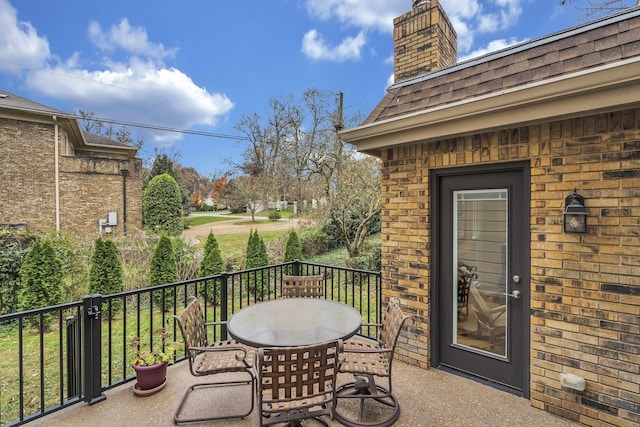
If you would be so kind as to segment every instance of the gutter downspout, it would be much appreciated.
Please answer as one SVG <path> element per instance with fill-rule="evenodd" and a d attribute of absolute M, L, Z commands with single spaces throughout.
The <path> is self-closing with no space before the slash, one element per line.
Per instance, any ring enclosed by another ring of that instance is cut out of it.
<path fill-rule="evenodd" d="M 128 174 L 129 171 L 126 169 L 122 169 L 121 172 L 123 179 L 122 183 L 123 197 L 123 232 L 126 237 L 127 234 L 127 196 L 126 198 L 127 192 L 126 181 Z"/>
<path fill-rule="evenodd" d="M 54 177 L 55 185 L 55 222 L 56 232 L 60 232 L 60 197 L 59 156 L 59 126 L 56 115 L 53 115 L 52 118 L 54 122 L 54 152 L 55 158 L 54 162 L 55 178 Z"/>

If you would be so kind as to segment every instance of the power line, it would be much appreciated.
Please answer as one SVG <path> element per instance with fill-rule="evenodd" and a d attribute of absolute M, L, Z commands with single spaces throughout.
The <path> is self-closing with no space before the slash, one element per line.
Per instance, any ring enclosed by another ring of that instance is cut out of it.
<path fill-rule="evenodd" d="M 133 127 L 177 133 L 189 134 L 194 135 L 211 137 L 224 139 L 245 140 L 251 140 L 246 136 L 222 134 L 210 132 L 187 129 L 176 128 L 157 125 L 153 125 L 129 122 L 112 119 L 96 118 L 94 117 L 90 118 L 74 115 L 72 116 L 79 120 L 86 120 Z"/>
<path fill-rule="evenodd" d="M 123 121 L 114 119 L 90 117 L 84 117 L 79 115 L 66 113 L 59 111 L 66 117 L 73 118 L 77 120 L 83 120 L 113 124 L 124 126 L 135 127 L 153 130 L 202 136 L 223 139 L 228 139 L 250 141 L 249 137 L 238 135 L 233 135 L 210 132 L 187 129 L 156 125 Z M 23 111 L 26 111 L 49 115 L 56 114 L 56 111 L 34 108 L 19 108 Z"/>

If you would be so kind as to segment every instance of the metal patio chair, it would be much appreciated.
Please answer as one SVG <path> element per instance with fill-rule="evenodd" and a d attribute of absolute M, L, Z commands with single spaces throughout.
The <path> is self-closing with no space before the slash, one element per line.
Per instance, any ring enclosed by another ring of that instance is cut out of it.
<path fill-rule="evenodd" d="M 254 354 L 244 346 L 231 339 L 212 343 L 208 343 L 207 332 L 207 326 L 221 325 L 227 322 L 205 322 L 204 313 L 200 304 L 194 296 L 180 315 L 173 316 L 181 331 L 184 341 L 191 374 L 197 377 L 228 373 L 237 373 L 246 374 L 248 378 L 194 384 L 188 388 L 179 405 L 174 416 L 174 423 L 179 424 L 227 419 L 245 418 L 253 412 L 255 396 L 254 392 L 255 378 L 251 362 Z M 203 417 L 185 418 L 181 413 L 189 395 L 192 391 L 201 388 L 238 385 L 251 385 L 251 404 L 249 410 L 240 414 L 225 415 L 210 417 Z"/>
<path fill-rule="evenodd" d="M 282 296 L 284 298 L 304 297 L 309 298 L 322 298 L 324 295 L 324 277 L 323 273 L 318 275 L 303 276 L 283 275 Z"/>
<path fill-rule="evenodd" d="M 483 292 L 478 281 L 474 281 L 470 287 L 469 299 L 477 323 L 476 330 L 476 335 L 481 339 L 485 330 L 488 334 L 489 344 L 488 348 L 493 350 L 498 342 L 498 338 L 504 337 L 506 328 L 506 304 L 489 304 L 483 295 L 483 293 L 490 295 L 496 294 L 489 292 Z M 499 295 L 505 298 L 504 294 Z"/>
<path fill-rule="evenodd" d="M 259 348 L 256 353 L 257 389 L 259 408 L 259 426 L 287 422 L 290 427 L 299 425 L 300 420 L 312 418 L 328 427 L 328 423 L 319 416 L 328 415 L 333 419 L 333 410 L 335 402 L 335 382 L 338 366 L 338 358 L 343 346 L 342 340 L 339 341 L 307 346 Z"/>
<path fill-rule="evenodd" d="M 477 280 L 478 275 L 475 266 L 471 267 L 459 261 L 457 273 L 458 293 L 458 320 L 466 319 L 469 313 L 469 292 L 471 284 L 473 281 Z"/>
<path fill-rule="evenodd" d="M 360 338 L 351 339 L 345 342 L 344 359 L 339 368 L 339 374 L 350 374 L 354 376 L 354 381 L 339 386 L 336 392 L 336 405 L 334 417 L 342 424 L 353 427 L 364 426 L 390 426 L 398 419 L 400 412 L 400 405 L 392 393 L 392 365 L 395 347 L 401 331 L 407 320 L 413 321 L 413 317 L 402 312 L 398 299 L 391 298 L 383 314 L 381 324 L 365 324 L 361 326 L 376 326 L 378 330 L 378 341 Z M 355 399 L 360 399 L 355 419 L 342 410 L 340 404 Z M 378 403 L 380 407 L 384 408 L 382 418 L 373 421 L 365 420 L 369 414 L 376 411 L 373 407 Z M 382 385 L 376 383 L 376 378 L 387 383 Z"/>

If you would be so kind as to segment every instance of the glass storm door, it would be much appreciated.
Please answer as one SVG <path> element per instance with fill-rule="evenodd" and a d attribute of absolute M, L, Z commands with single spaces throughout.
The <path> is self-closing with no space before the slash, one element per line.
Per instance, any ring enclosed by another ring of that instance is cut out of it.
<path fill-rule="evenodd" d="M 469 169 L 436 173 L 437 187 L 437 273 L 437 358 L 439 364 L 505 386 L 515 392 L 528 396 L 529 300 L 529 216 L 529 181 L 524 179 L 526 166 L 520 165 L 485 172 Z"/>

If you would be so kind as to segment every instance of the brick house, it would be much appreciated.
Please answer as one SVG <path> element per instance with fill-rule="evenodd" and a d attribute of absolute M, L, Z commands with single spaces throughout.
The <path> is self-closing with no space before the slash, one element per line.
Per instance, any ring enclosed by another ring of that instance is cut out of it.
<path fill-rule="evenodd" d="M 361 126 L 341 132 L 342 138 L 364 152 L 382 158 L 382 269 L 385 296 L 398 296 L 406 309 L 416 315 L 417 323 L 402 336 L 398 358 L 424 368 L 440 367 L 488 382 L 529 399 L 533 406 L 587 425 L 637 426 L 640 422 L 640 7 L 468 61 L 455 63 L 456 35 L 442 7 L 434 0 L 414 2 L 413 10 L 394 20 L 395 83 Z M 574 188 L 586 210 L 586 233 L 563 224 L 565 207 L 573 201 Z"/>
<path fill-rule="evenodd" d="M 113 140 L 82 131 L 76 118 L 63 112 L 4 91 L 0 92 L 0 225 L 23 228 L 40 234 L 55 231 L 63 233 L 72 233 L 83 238 L 95 239 L 101 230 L 112 235 L 122 235 L 132 230 L 141 228 L 142 220 L 142 160 L 134 157 L 138 150 Z"/>

